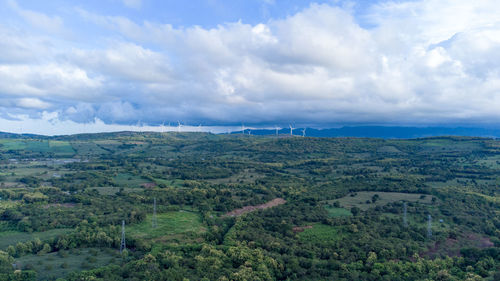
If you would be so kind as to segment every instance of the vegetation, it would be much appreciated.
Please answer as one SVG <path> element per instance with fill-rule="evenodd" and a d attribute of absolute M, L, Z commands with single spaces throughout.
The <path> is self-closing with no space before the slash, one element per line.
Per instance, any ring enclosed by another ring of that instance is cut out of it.
<path fill-rule="evenodd" d="M 497 280 L 500 276 L 500 141 L 486 138 L 458 137 L 440 137 L 405 140 L 218 135 L 198 133 L 140 133 L 122 132 L 54 137 L 6 136 L 0 140 L 0 280 L 353 280 Z M 258 206 L 278 198 L 286 202 L 231 216 L 231 211 Z M 127 249 L 120 255 L 121 221 L 125 222 Z M 152 227 L 154 197 L 157 203 L 157 228 Z M 428 215 L 432 216 L 431 233 L 428 233 Z M 405 205 L 407 226 L 403 220 Z"/>

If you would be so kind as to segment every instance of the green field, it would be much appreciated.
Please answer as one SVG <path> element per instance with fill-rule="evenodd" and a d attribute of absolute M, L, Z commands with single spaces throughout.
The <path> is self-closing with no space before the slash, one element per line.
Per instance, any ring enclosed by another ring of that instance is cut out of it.
<path fill-rule="evenodd" d="M 121 186 L 138 187 L 142 184 L 150 182 L 151 181 L 142 178 L 142 177 L 130 174 L 124 173 L 119 173 L 115 178 L 114 176 L 114 181 L 117 185 Z"/>
<path fill-rule="evenodd" d="M 477 280 L 494 280 L 493 271 L 498 271 L 498 227 L 500 223 L 500 141 L 491 139 L 449 137 L 396 140 L 361 138 L 317 138 L 311 137 L 227 135 L 178 133 L 121 132 L 47 137 L 26 136 L 0 140 L 0 261 L 0 280 L 17 280 L 15 269 L 32 269 L 39 273 L 40 280 L 75 277 L 70 280 L 406 280 L 464 280 L 470 276 Z M 286 199 L 286 204 L 236 217 L 223 216 L 234 209 L 253 210 L 257 206 L 276 198 Z M 125 220 L 126 255 L 119 255 L 121 220 Z M 152 227 L 153 200 L 157 203 L 157 227 Z M 432 235 L 427 232 L 429 213 L 432 217 L 431 225 Z M 43 241 L 42 245 L 30 243 L 37 237 Z"/>
<path fill-rule="evenodd" d="M 340 234 L 338 227 L 331 226 L 322 224 L 314 224 L 312 228 L 305 229 L 304 231 L 299 233 L 298 236 L 301 241 L 307 243 L 325 244 L 329 244 L 342 238 L 342 234 Z"/>
<path fill-rule="evenodd" d="M 254 183 L 255 181 L 256 180 L 264 177 L 264 175 L 259 174 L 249 169 L 246 169 L 246 170 L 240 173 L 229 176 L 230 177 L 223 178 L 211 179 L 207 181 L 218 184 L 239 183 Z"/>
<path fill-rule="evenodd" d="M 97 155 L 109 153 L 107 151 L 101 148 L 97 145 L 94 143 L 89 141 L 87 142 L 78 141 L 74 141 L 72 142 L 71 143 L 72 147 L 76 150 L 79 155 Z"/>
<path fill-rule="evenodd" d="M 14 245 L 19 242 L 25 242 L 35 240 L 33 239 L 38 238 L 43 241 L 49 239 L 51 239 L 60 235 L 69 233 L 73 229 L 53 229 L 48 231 L 40 232 L 35 232 L 31 233 L 15 231 L 10 231 L 0 232 L 0 249 L 5 249 L 10 245 Z"/>
<path fill-rule="evenodd" d="M 162 184 L 168 186 L 178 187 L 182 187 L 184 182 L 184 181 L 179 179 L 169 180 L 158 178 L 154 178 L 154 182 L 157 184 Z"/>
<path fill-rule="evenodd" d="M 83 248 L 85 249 L 76 249 L 45 254 L 43 255 L 30 255 L 19 258 L 15 261 L 17 268 L 27 269 L 31 269 L 37 272 L 38 280 L 46 280 L 60 278 L 74 271 L 79 271 L 92 269 L 107 265 L 114 262 L 118 255 L 118 251 L 113 249 Z"/>
<path fill-rule="evenodd" d="M 114 195 L 118 192 L 119 192 L 122 187 L 104 186 L 106 187 L 97 187 L 91 188 L 96 190 L 102 195 Z M 126 191 L 127 193 L 131 192 L 143 192 L 144 190 L 145 189 L 137 188 L 133 188 L 125 187 L 127 188 L 123 188 L 125 193 Z"/>
<path fill-rule="evenodd" d="M 334 208 L 336 207 L 325 206 L 325 208 L 327 211 L 329 216 L 332 217 L 339 217 L 348 216 L 352 216 L 352 214 L 349 210 L 342 208 Z"/>
<path fill-rule="evenodd" d="M 400 201 L 417 202 L 426 204 L 430 204 L 432 199 L 432 195 L 416 194 L 409 193 L 389 192 L 383 192 L 364 191 L 351 194 L 337 200 L 343 208 L 349 209 L 353 207 L 357 207 L 363 210 L 366 210 L 372 207 L 379 206 L 383 206 L 389 203 Z M 375 203 L 371 203 L 367 204 L 367 201 L 371 201 L 372 197 L 376 194 L 379 194 L 379 199 Z M 425 196 L 425 199 L 420 197 Z"/>
<path fill-rule="evenodd" d="M 184 234 L 195 235 L 205 231 L 199 214 L 193 212 L 181 210 L 181 211 L 162 213 L 157 214 L 157 221 L 158 225 L 157 228 L 152 228 L 152 216 L 148 215 L 146 219 L 141 223 L 127 227 L 127 233 L 128 233 L 135 238 L 148 239 L 153 239 L 170 240 L 170 238 L 177 238 L 177 236 L 182 237 Z"/>
<path fill-rule="evenodd" d="M 65 141 L 43 140 L 0 140 L 0 150 L 8 151 L 11 150 L 18 150 L 38 152 L 51 152 L 62 157 L 63 155 L 67 156 L 75 154 L 75 151 L 69 142 Z"/>
<path fill-rule="evenodd" d="M 171 186 L 178 187 L 182 187 L 184 183 L 184 180 L 176 179 L 172 180 L 163 180 L 166 184 Z"/>

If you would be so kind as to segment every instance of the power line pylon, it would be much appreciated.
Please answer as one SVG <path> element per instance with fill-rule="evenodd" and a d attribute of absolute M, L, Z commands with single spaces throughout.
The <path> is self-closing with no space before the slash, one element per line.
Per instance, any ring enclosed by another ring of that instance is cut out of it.
<path fill-rule="evenodd" d="M 156 205 L 156 196 L 154 199 L 153 213 L 152 222 L 152 228 L 156 228 L 157 226 L 157 222 Z"/>
<path fill-rule="evenodd" d="M 125 250 L 126 250 L 125 233 L 125 222 L 126 221 L 122 220 L 122 233 L 120 249 L 120 253 L 121 253 Z"/>
<path fill-rule="evenodd" d="M 430 238 L 432 237 L 432 218 L 430 214 L 428 216 L 427 234 L 427 237 Z"/>
<path fill-rule="evenodd" d="M 403 225 L 405 228 L 408 227 L 407 214 L 407 204 L 408 203 L 404 202 L 403 209 Z"/>

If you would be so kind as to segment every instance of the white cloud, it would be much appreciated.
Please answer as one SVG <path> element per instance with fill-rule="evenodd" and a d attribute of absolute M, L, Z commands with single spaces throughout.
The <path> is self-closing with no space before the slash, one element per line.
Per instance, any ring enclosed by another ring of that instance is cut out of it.
<path fill-rule="evenodd" d="M 138 9 L 139 8 L 142 6 L 142 0 L 122 0 L 124 5 L 130 8 Z"/>
<path fill-rule="evenodd" d="M 84 50 L 74 50 L 71 59 L 86 69 L 92 69 L 93 72 L 97 72 L 137 82 L 164 82 L 169 80 L 170 73 L 169 62 L 162 53 L 155 52 L 132 43 L 117 42 L 107 50 L 94 50 L 90 51 Z"/>
<path fill-rule="evenodd" d="M 197 26 L 176 28 L 167 23 L 135 22 L 126 17 L 99 15 L 77 8 L 82 19 L 108 30 L 113 36 L 92 48 L 75 43 L 71 48 L 60 48 L 56 53 L 49 47 L 43 52 L 50 61 L 21 62 L 0 61 L 0 94 L 4 99 L 0 105 L 6 108 L 15 105 L 20 98 L 37 99 L 58 112 L 57 119 L 84 122 L 98 118 L 107 122 L 135 123 L 140 120 L 149 123 L 182 120 L 195 123 L 202 120 L 213 124 L 301 122 L 326 124 L 350 122 L 408 124 L 491 122 L 500 118 L 500 23 L 497 19 L 500 9 L 494 1 L 436 0 L 424 0 L 408 2 L 386 2 L 374 6 L 365 17 L 371 24 L 369 28 L 360 26 L 350 9 L 315 4 L 289 17 L 252 25 L 239 22 L 222 24 L 210 29 Z M 23 46 L 24 51 L 17 56 L 22 57 L 36 48 L 35 37 L 25 41 L 0 29 L 9 46 Z M 34 111 L 35 105 L 26 110 Z"/>
<path fill-rule="evenodd" d="M 177 128 L 177 124 L 164 124 L 164 126 L 151 126 L 143 123 L 131 125 L 111 124 L 107 124 L 98 118 L 92 119 L 90 122 L 82 123 L 75 122 L 71 120 L 61 120 L 59 112 L 51 112 L 43 111 L 38 118 L 32 118 L 26 115 L 12 115 L 7 118 L 0 117 L 0 124 L 2 124 L 2 131 L 18 133 L 29 133 L 45 135 L 62 135 L 87 133 L 110 132 L 130 131 L 167 132 L 176 131 L 187 132 L 200 132 L 223 133 L 239 129 L 239 127 L 205 126 L 197 126 L 183 125 Z"/>
<path fill-rule="evenodd" d="M 36 98 L 22 98 L 17 100 L 17 106 L 30 109 L 45 109 L 49 107 L 50 105 L 50 103 L 48 103 Z"/>
<path fill-rule="evenodd" d="M 62 19 L 58 16 L 49 16 L 43 13 L 21 8 L 15 0 L 7 0 L 10 7 L 35 28 L 44 30 L 49 32 L 56 33 L 60 33 L 64 31 L 64 24 Z"/>
<path fill-rule="evenodd" d="M 64 98 L 75 100 L 84 100 L 96 95 L 99 90 L 102 86 L 102 77 L 90 77 L 86 71 L 73 65 L 68 65 L 51 63 L 49 64 L 36 65 L 22 64 L 8 64 L 0 65 L 0 91 L 1 95 L 20 96 L 44 97 L 53 99 Z"/>

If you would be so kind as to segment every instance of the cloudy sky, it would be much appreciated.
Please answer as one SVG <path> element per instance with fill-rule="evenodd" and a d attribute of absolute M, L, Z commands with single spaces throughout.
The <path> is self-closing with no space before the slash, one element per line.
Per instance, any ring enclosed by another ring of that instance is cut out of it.
<path fill-rule="evenodd" d="M 252 126 L 286 126 L 290 123 L 320 127 L 360 124 L 415 125 L 496 125 L 500 119 L 500 7 L 495 0 L 344 1 L 340 0 L 311 1 L 299 0 L 98 0 L 75 1 L 0 0 L 0 131 L 23 131 L 49 134 L 79 132 L 87 126 L 95 130 L 120 129 L 139 124 L 155 125 L 181 122 L 195 126 L 233 126 L 243 124 Z"/>

